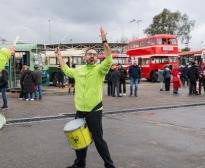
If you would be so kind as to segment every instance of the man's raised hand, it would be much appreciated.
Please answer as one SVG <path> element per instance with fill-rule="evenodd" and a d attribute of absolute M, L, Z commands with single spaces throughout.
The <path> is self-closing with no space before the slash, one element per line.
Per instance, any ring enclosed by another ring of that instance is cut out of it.
<path fill-rule="evenodd" d="M 106 41 L 106 33 L 102 27 L 101 25 L 100 30 L 100 31 L 102 42 L 105 41 Z"/>

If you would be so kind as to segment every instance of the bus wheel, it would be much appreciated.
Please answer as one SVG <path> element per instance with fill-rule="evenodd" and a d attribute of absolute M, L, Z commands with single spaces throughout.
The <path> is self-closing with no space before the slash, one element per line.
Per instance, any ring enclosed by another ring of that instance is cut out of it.
<path fill-rule="evenodd" d="M 152 71 L 150 76 L 150 80 L 153 82 L 157 82 L 158 80 L 158 75 L 156 71 Z"/>
<path fill-rule="evenodd" d="M 57 86 L 58 79 L 57 74 L 56 72 L 53 76 L 53 86 Z"/>

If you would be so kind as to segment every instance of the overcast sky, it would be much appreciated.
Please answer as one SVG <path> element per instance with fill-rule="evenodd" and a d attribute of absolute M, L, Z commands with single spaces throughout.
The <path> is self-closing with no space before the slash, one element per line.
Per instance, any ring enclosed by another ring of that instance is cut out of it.
<path fill-rule="evenodd" d="M 110 42 L 114 42 L 118 41 L 122 38 L 126 38 L 131 39 L 136 36 L 144 37 L 143 30 L 149 26 L 152 22 L 152 18 L 166 8 L 174 12 L 178 10 L 183 14 L 187 14 L 190 20 L 194 20 L 196 21 L 194 30 L 191 31 L 192 38 L 189 46 L 193 49 L 205 48 L 205 1 L 201 0 L 1 0 L 0 7 L 0 37 L 12 42 L 16 36 L 20 35 L 20 41 L 26 42 L 43 43 L 48 44 L 51 38 L 51 43 L 67 43 L 71 42 L 75 43 L 82 42 L 100 42 L 99 33 L 99 28 L 101 24 L 108 34 L 108 38 Z M 127 23 L 133 19 L 138 20 L 143 20 L 138 24 L 135 22 Z"/>

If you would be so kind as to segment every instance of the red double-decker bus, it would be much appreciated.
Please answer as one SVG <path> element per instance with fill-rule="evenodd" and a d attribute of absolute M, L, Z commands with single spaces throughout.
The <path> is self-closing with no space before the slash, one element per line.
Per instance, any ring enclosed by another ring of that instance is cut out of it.
<path fill-rule="evenodd" d="M 205 63 L 205 49 L 200 49 L 202 50 L 196 50 L 190 51 L 180 52 L 179 55 L 180 64 L 183 64 L 184 65 L 192 61 L 194 61 L 198 63 L 199 64 L 200 62 Z"/>
<path fill-rule="evenodd" d="M 156 35 L 145 38 L 140 39 L 131 41 L 128 44 L 127 55 L 130 57 L 132 62 L 137 61 L 141 68 L 142 78 L 145 78 L 154 82 L 158 80 L 158 70 L 165 67 L 165 65 L 171 65 L 169 66 L 177 65 L 178 67 L 178 45 L 177 41 L 176 36 L 172 35 L 160 34 L 162 35 Z"/>
<path fill-rule="evenodd" d="M 131 65 L 131 61 L 127 54 L 113 53 L 112 55 L 113 61 L 112 66 L 118 66 L 120 63 L 127 71 L 130 65 Z M 105 57 L 105 56 L 104 54 L 101 54 L 97 55 L 97 63 L 99 63 L 103 61 Z"/>

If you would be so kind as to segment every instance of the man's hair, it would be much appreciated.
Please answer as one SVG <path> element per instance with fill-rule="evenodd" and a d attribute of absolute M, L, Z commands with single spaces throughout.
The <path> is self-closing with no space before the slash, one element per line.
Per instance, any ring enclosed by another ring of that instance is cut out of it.
<path fill-rule="evenodd" d="M 96 52 L 96 48 L 92 47 L 89 47 L 87 50 L 86 48 L 85 55 L 87 54 L 89 50 L 95 50 Z"/>

